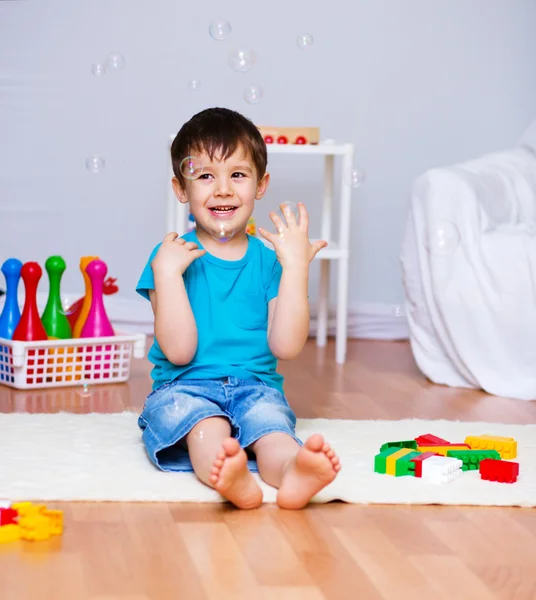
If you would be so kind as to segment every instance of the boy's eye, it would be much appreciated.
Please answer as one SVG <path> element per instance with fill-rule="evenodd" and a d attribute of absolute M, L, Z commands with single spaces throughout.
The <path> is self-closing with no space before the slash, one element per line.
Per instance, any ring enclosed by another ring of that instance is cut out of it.
<path fill-rule="evenodd" d="M 232 175 L 233 178 L 241 178 L 247 176 L 244 173 L 240 172 L 234 172 Z"/>
<path fill-rule="evenodd" d="M 212 175 L 208 173 L 204 173 L 200 175 L 198 179 L 207 179 L 211 177 L 212 177 Z"/>

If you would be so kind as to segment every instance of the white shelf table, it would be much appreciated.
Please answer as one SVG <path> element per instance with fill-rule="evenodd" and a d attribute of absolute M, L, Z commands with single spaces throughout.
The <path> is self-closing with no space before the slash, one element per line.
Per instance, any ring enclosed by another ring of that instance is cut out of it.
<path fill-rule="evenodd" d="M 338 261 L 338 269 L 336 309 L 336 363 L 341 364 L 345 363 L 347 344 L 349 261 L 349 249 L 351 225 L 351 187 L 344 182 L 344 176 L 351 171 L 354 157 L 354 147 L 352 143 L 332 143 L 324 142 L 317 145 L 309 145 L 267 144 L 268 154 L 305 155 L 324 155 L 324 179 L 322 204 L 321 239 L 328 241 L 328 245 L 316 255 L 315 260 L 320 260 L 320 274 L 318 308 L 318 318 L 316 340 L 319 347 L 325 346 L 327 341 L 329 298 L 330 261 L 334 260 Z M 168 188 L 167 209 L 167 232 L 175 230 L 180 236 L 188 230 L 188 205 L 178 202 L 170 184 Z M 334 169 L 335 157 L 340 157 L 342 161 L 340 189 L 339 240 L 333 239 L 332 227 L 334 190 Z M 169 169 L 169 180 L 174 176 L 170 160 Z M 175 136 L 171 136 L 169 143 L 171 145 Z"/>

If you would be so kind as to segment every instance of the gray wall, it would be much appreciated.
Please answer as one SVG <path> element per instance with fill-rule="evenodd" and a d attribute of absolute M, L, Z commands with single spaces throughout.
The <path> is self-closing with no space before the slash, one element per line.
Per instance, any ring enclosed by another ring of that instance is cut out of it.
<path fill-rule="evenodd" d="M 168 136 L 196 111 L 215 104 L 240 110 L 260 124 L 320 125 L 322 136 L 356 143 L 358 165 L 368 173 L 367 184 L 354 194 L 351 302 L 399 302 L 402 298 L 398 252 L 402 237 L 409 190 L 413 179 L 429 167 L 467 159 L 514 144 L 535 116 L 536 98 L 536 4 L 531 0 L 340 0 L 314 5 L 309 1 L 258 3 L 118 0 L 82 2 L 0 2 L 0 262 L 9 256 L 44 262 L 49 254 L 63 254 L 69 265 L 63 288 L 72 291 L 83 289 L 77 265 L 81 254 L 98 254 L 108 263 L 110 273 L 118 277 L 122 295 L 134 297 L 133 287 L 152 247 L 164 235 Z M 269 194 L 258 204 L 257 218 L 265 224 L 268 208 L 280 200 L 306 201 L 311 213 L 312 235 L 318 233 L 322 170 L 320 159 L 274 157 L 270 165 L 273 180 Z M 227 53 L 236 44 L 250 45 L 258 53 L 257 65 L 248 73 L 234 73 L 227 65 Z M 90 67 L 116 49 L 126 58 L 125 70 L 96 78 Z M 209 22 L 220 14 L 234 26 L 231 37 L 218 43 L 208 35 Z M 260 83 L 266 95 L 258 105 L 248 105 L 241 96 L 247 83 Z M 95 152 L 107 160 L 104 172 L 96 176 L 87 171 L 84 160 Z M 298 49 L 294 39 L 304 31 L 314 35 L 314 45 L 307 51 Z M 200 79 L 201 87 L 193 92 L 187 85 L 190 79 Z"/>

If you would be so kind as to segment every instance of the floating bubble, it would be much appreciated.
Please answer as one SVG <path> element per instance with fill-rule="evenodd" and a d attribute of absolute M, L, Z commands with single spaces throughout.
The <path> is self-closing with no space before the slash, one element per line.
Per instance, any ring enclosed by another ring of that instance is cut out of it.
<path fill-rule="evenodd" d="M 85 164 L 87 169 L 92 173 L 97 174 L 103 171 L 105 167 L 105 159 L 99 156 L 89 156 L 86 160 Z"/>
<path fill-rule="evenodd" d="M 106 65 L 109 71 L 119 71 L 123 69 L 125 65 L 125 59 L 122 54 L 117 52 L 109 53 L 106 59 Z"/>
<path fill-rule="evenodd" d="M 195 79 L 188 81 L 188 86 L 190 90 L 196 90 L 200 88 L 201 84 L 200 80 L 196 79 Z"/>
<path fill-rule="evenodd" d="M 259 102 L 263 97 L 263 89 L 260 85 L 252 85 L 248 86 L 244 89 L 243 96 L 246 101 L 250 104 L 255 104 Z"/>
<path fill-rule="evenodd" d="M 233 50 L 229 55 L 228 60 L 229 65 L 235 72 L 245 72 L 251 69 L 251 67 L 255 64 L 256 56 L 253 50 L 246 48 L 241 48 Z"/>
<path fill-rule="evenodd" d="M 83 398 L 90 398 L 93 392 L 88 382 L 83 380 L 81 389 L 78 389 L 78 395 Z"/>
<path fill-rule="evenodd" d="M 298 36 L 296 40 L 297 46 L 301 49 L 305 49 L 310 48 L 313 44 L 314 40 L 312 35 L 308 33 L 303 33 Z"/>
<path fill-rule="evenodd" d="M 76 312 L 78 303 L 78 299 L 74 300 L 71 298 L 65 298 L 61 297 L 61 309 L 58 311 L 62 314 L 66 316 L 71 316 Z"/>
<path fill-rule="evenodd" d="M 299 223 L 299 210 L 297 205 L 293 202 L 287 201 L 289 202 L 284 202 L 280 205 L 280 209 L 278 215 L 282 220 L 284 224 L 288 225 L 293 218 L 298 225 Z M 281 237 L 284 232 L 284 226 L 278 230 Z"/>
<path fill-rule="evenodd" d="M 232 28 L 228 21 L 224 19 L 216 19 L 212 21 L 209 27 L 209 32 L 212 38 L 218 41 L 220 41 L 224 39 L 230 35 Z"/>
<path fill-rule="evenodd" d="M 457 227 L 454 223 L 447 220 L 441 220 L 436 223 L 426 230 L 424 234 L 424 246 L 429 253 L 436 256 L 446 256 L 455 252 L 460 242 L 460 235 Z"/>
<path fill-rule="evenodd" d="M 93 63 L 91 70 L 93 74 L 94 75 L 98 77 L 105 75 L 106 71 L 106 67 L 104 64 L 100 63 L 95 63 L 94 65 Z"/>
<path fill-rule="evenodd" d="M 220 227 L 215 228 L 213 232 L 211 232 L 213 238 L 218 241 L 222 243 L 228 242 L 235 234 L 235 229 L 229 224 L 225 224 L 223 223 L 218 226 Z"/>
<path fill-rule="evenodd" d="M 406 311 L 404 306 L 400 305 L 394 305 L 392 308 L 392 315 L 398 318 L 405 317 L 406 315 Z"/>
<path fill-rule="evenodd" d="M 181 161 L 180 167 L 180 171 L 183 177 L 189 180 L 194 180 L 198 178 L 202 173 L 204 169 L 204 166 L 198 158 L 193 156 L 188 156 Z"/>
<path fill-rule="evenodd" d="M 365 172 L 357 168 L 353 168 L 346 173 L 345 172 L 344 180 L 345 184 L 353 188 L 357 188 L 361 186 L 365 182 L 366 178 Z"/>

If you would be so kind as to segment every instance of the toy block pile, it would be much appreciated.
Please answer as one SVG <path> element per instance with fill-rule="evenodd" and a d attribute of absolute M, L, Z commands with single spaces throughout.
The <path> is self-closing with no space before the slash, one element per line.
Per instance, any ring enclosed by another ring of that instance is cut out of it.
<path fill-rule="evenodd" d="M 63 531 L 63 511 L 49 509 L 44 505 L 37 505 L 30 502 L 21 502 L 11 504 L 3 501 L 0 507 L 0 543 L 5 543 L 20 540 L 37 541 L 46 540 L 53 536 L 61 535 Z"/>
<path fill-rule="evenodd" d="M 519 473 L 519 463 L 508 460 L 517 457 L 517 443 L 515 439 L 488 435 L 468 436 L 463 443 L 453 443 L 431 434 L 424 434 L 412 440 L 407 440 L 388 442 L 382 445 L 374 460 L 374 472 L 395 476 L 411 476 L 425 479 L 434 483 L 444 483 L 452 481 L 464 471 L 479 470 L 481 479 L 505 483 L 514 483 Z"/>

